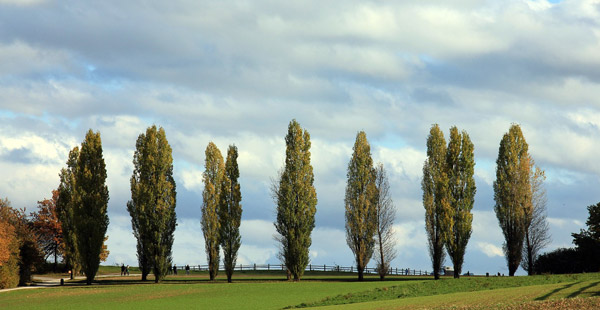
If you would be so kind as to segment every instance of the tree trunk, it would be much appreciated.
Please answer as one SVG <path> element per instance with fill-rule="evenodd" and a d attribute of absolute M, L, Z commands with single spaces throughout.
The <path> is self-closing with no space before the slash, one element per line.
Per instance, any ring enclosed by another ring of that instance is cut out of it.
<path fill-rule="evenodd" d="M 454 267 L 454 278 L 456 279 L 460 278 L 460 276 L 462 272 L 461 264 L 455 264 Z"/>
<path fill-rule="evenodd" d="M 364 279 L 363 273 L 364 271 L 364 267 L 362 266 L 357 266 L 358 272 L 358 281 L 363 281 Z"/>

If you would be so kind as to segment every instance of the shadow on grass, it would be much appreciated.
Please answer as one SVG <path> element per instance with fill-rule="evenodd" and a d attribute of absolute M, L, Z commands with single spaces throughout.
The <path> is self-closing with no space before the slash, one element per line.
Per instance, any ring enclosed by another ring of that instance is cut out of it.
<path fill-rule="evenodd" d="M 583 287 L 567 296 L 567 298 L 574 298 L 580 295 L 587 290 L 599 285 L 600 283 L 600 281 L 595 281 L 597 282 L 593 282 L 588 285 L 584 287 Z M 599 291 L 595 293 L 596 297 L 599 293 L 600 295 L 600 291 Z"/>
<path fill-rule="evenodd" d="M 555 294 L 559 293 L 559 292 L 567 289 L 573 286 L 582 282 L 583 281 L 578 281 L 576 282 L 570 283 L 565 285 L 561 287 L 559 287 L 546 294 L 535 299 L 536 300 L 540 301 L 541 300 L 546 300 L 548 299 Z"/>

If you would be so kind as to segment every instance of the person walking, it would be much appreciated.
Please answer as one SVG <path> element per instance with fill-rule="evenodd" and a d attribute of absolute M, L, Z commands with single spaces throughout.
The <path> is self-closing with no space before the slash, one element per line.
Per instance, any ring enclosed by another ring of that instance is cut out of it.
<path fill-rule="evenodd" d="M 122 264 L 121 269 L 121 275 L 122 277 L 125 273 L 125 266 L 126 265 Z"/>
<path fill-rule="evenodd" d="M 125 272 L 128 277 L 130 273 L 129 272 L 129 265 L 127 265 L 125 269 Z"/>
<path fill-rule="evenodd" d="M 175 263 L 173 266 L 173 274 L 176 275 L 177 275 L 177 267 Z"/>
<path fill-rule="evenodd" d="M 186 274 L 187 275 L 191 274 L 190 273 L 190 266 L 188 265 L 185 266 Z"/>

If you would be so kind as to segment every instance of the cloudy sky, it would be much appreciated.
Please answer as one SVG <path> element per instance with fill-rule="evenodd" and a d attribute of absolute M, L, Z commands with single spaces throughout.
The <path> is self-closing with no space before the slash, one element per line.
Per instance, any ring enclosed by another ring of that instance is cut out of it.
<path fill-rule="evenodd" d="M 211 140 L 224 152 L 229 144 L 238 145 L 243 201 L 241 263 L 278 263 L 273 235 L 274 206 L 269 194 L 270 180 L 284 164 L 284 138 L 289 121 L 295 117 L 310 133 L 318 203 L 311 255 L 314 264 L 351 265 L 354 259 L 344 240 L 344 197 L 346 170 L 356 133 L 364 129 L 371 144 L 373 158 L 387 167 L 397 212 L 396 226 L 398 258 L 392 263 L 396 267 L 431 270 L 426 244 L 420 185 L 428 130 L 436 122 L 447 132 L 453 124 L 469 133 L 475 146 L 477 194 L 474 209 L 473 231 L 463 269 L 479 273 L 508 273 L 501 248 L 503 240 L 493 209 L 493 184 L 499 140 L 513 122 L 521 125 L 530 147 L 530 153 L 547 174 L 548 215 L 553 241 L 548 250 L 572 245 L 570 234 L 584 227 L 587 206 L 600 200 L 600 62 L 600 0 L 526 1 L 349 1 L 106 1 L 0 0 L 0 196 L 8 198 L 13 206 L 34 211 L 37 201 L 50 196 L 71 148 L 81 143 L 88 128 L 101 132 L 108 173 L 110 227 L 108 231 L 109 263 L 136 264 L 135 244 L 126 207 L 136 137 L 152 124 L 164 127 L 172 147 L 178 194 L 178 225 L 174 247 L 174 260 L 178 265 L 206 263 L 200 224 L 200 212 L 204 150 Z"/>

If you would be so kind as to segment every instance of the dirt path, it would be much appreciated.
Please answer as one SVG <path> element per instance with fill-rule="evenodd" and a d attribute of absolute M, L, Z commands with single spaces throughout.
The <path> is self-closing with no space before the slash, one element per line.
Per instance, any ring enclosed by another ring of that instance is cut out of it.
<path fill-rule="evenodd" d="M 28 286 L 22 286 L 14 288 L 6 289 L 1 289 L 0 293 L 5 292 L 17 290 L 30 289 L 42 288 L 55 287 L 60 286 L 61 278 L 54 277 L 50 277 L 38 275 L 34 275 L 32 278 L 34 282 L 33 282 Z M 119 274 L 111 274 L 99 275 L 95 278 L 103 278 L 119 276 Z M 73 280 L 80 280 L 85 279 L 85 276 L 75 276 Z M 64 278 L 65 284 L 69 286 L 69 280 L 68 276 Z"/>

